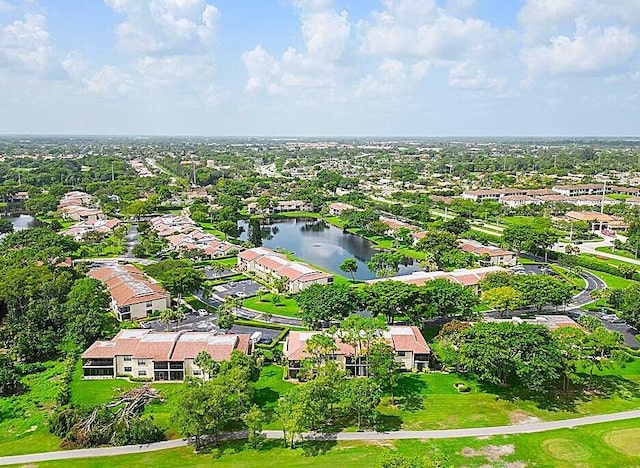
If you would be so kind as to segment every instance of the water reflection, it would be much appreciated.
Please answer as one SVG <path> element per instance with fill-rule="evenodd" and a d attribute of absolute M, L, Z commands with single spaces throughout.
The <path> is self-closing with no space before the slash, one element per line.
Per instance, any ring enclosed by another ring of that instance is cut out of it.
<path fill-rule="evenodd" d="M 355 279 L 362 280 L 375 278 L 375 274 L 367 269 L 366 262 L 377 252 L 371 242 L 365 239 L 342 230 L 321 220 L 305 218 L 294 218 L 290 219 L 281 219 L 261 220 L 260 229 L 263 245 L 271 249 L 282 248 L 292 252 L 298 257 L 308 262 L 319 266 L 340 275 L 346 275 L 338 269 L 343 260 L 347 258 L 355 258 L 358 264 L 358 270 L 355 275 Z M 399 274 L 406 274 L 418 270 L 420 266 L 411 259 L 407 259 L 406 263 L 401 266 Z M 240 221 L 239 226 L 242 240 L 247 240 L 249 228 L 247 221 Z"/>
<path fill-rule="evenodd" d="M 38 226 L 40 223 L 38 220 L 31 216 L 23 214 L 16 216 L 9 214 L 0 214 L 3 219 L 7 219 L 12 222 L 15 231 L 22 230 Z"/>

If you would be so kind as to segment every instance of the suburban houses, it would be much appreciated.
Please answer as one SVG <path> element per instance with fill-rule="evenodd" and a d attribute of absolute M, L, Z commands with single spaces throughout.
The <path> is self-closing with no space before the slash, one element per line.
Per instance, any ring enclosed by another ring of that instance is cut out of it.
<path fill-rule="evenodd" d="M 219 239 L 215 236 L 206 232 L 189 218 L 184 216 L 166 215 L 151 218 L 150 224 L 156 231 L 159 237 L 165 238 L 169 245 L 169 250 L 196 250 L 200 251 L 202 256 L 210 259 L 228 256 L 233 252 L 239 251 L 240 247 L 236 245 Z"/>
<path fill-rule="evenodd" d="M 120 321 L 135 320 L 145 318 L 157 311 L 161 311 L 171 307 L 171 295 L 158 284 L 149 280 L 139 269 L 132 265 L 109 265 L 90 270 L 87 275 L 104 283 L 112 298 L 112 309 L 116 317 Z"/>
<path fill-rule="evenodd" d="M 480 257 L 480 263 L 482 266 L 497 265 L 503 266 L 501 265 L 509 266 L 514 265 L 517 261 L 517 253 L 497 247 L 483 244 L 473 240 L 465 239 L 461 239 L 459 242 L 459 249 L 467 253 L 472 253 Z"/>
<path fill-rule="evenodd" d="M 376 282 L 385 281 L 397 281 L 421 286 L 434 279 L 443 278 L 459 284 L 463 286 L 472 288 L 477 292 L 481 280 L 487 275 L 491 273 L 502 272 L 508 270 L 500 266 L 493 265 L 474 269 L 457 269 L 449 272 L 441 271 L 434 271 L 430 272 L 424 271 L 418 271 L 410 274 L 384 278 L 379 278 L 366 281 L 371 284 Z"/>
<path fill-rule="evenodd" d="M 328 207 L 329 214 L 333 216 L 340 216 L 346 211 L 357 210 L 357 208 L 349 204 L 340 202 L 333 202 Z"/>
<path fill-rule="evenodd" d="M 250 356 L 252 352 L 253 344 L 248 334 L 230 334 L 222 335 L 206 332 L 159 332 L 146 329 L 123 329 L 110 341 L 95 341 L 82 355 L 83 379 L 99 379 L 121 377 L 130 377 L 146 379 L 154 381 L 182 381 L 189 376 L 207 380 L 208 377 L 194 362 L 198 354 L 203 351 L 209 354 L 213 360 L 219 362 L 229 359 L 232 351 L 239 351 Z"/>
<path fill-rule="evenodd" d="M 289 261 L 285 256 L 263 247 L 248 249 L 243 251 L 238 254 L 238 270 L 254 273 L 262 279 L 267 280 L 271 277 L 275 279 L 284 278 L 288 279 L 288 292 L 292 294 L 297 293 L 313 284 L 328 284 L 333 282 L 333 276 L 300 262 Z"/>
<path fill-rule="evenodd" d="M 415 370 L 420 371 L 428 369 L 431 351 L 418 327 L 412 326 L 390 326 L 387 330 L 381 331 L 380 337 L 393 348 L 395 355 L 395 360 L 400 363 L 403 370 Z M 315 331 L 291 331 L 284 345 L 284 356 L 287 362 L 287 376 L 291 379 L 296 379 L 302 367 L 303 360 L 312 357 L 307 348 L 307 341 L 313 336 L 323 332 Z M 351 344 L 345 343 L 341 338 L 339 330 L 334 335 L 334 343 L 336 347 L 329 358 L 337 363 L 352 376 L 368 376 L 367 362 L 363 357 L 357 356 L 356 350 Z"/>
<path fill-rule="evenodd" d="M 71 227 L 62 233 L 66 235 L 71 236 L 78 241 L 82 240 L 87 234 L 95 232 L 101 234 L 107 235 L 121 225 L 121 221 L 115 218 L 110 219 L 93 219 L 79 222 L 71 226 Z"/>

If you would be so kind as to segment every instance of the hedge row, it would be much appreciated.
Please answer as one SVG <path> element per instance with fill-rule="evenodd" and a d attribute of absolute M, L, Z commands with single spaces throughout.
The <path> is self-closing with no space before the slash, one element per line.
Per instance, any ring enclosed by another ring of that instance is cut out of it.
<path fill-rule="evenodd" d="M 637 281 L 640 281 L 640 273 L 636 270 L 630 275 L 625 273 L 626 268 L 617 266 L 602 260 L 596 258 L 584 256 L 577 256 L 575 259 L 578 266 L 588 269 L 607 273 L 612 275 Z M 562 258 L 563 254 L 559 257 Z M 633 266 L 629 265 L 632 269 Z"/>
<path fill-rule="evenodd" d="M 63 369 L 59 382 L 59 387 L 56 396 L 56 402 L 60 407 L 71 402 L 71 384 L 77 361 L 79 356 L 77 352 L 69 352 L 64 362 Z"/>

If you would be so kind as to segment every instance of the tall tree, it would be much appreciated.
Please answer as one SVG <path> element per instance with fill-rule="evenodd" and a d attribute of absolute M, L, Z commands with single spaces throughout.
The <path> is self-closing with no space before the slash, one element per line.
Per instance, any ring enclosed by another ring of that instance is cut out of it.
<path fill-rule="evenodd" d="M 339 266 L 340 270 L 351 275 L 352 281 L 355 281 L 355 273 L 357 272 L 358 268 L 357 260 L 354 258 L 346 258 Z"/>
<path fill-rule="evenodd" d="M 490 289 L 482 293 L 481 298 L 483 302 L 496 310 L 501 315 L 508 311 L 515 310 L 523 304 L 522 294 L 511 286 L 503 286 Z"/>

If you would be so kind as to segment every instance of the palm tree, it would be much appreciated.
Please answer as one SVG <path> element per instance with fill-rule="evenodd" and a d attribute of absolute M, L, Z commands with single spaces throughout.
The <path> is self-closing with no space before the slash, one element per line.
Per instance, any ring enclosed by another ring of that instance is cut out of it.
<path fill-rule="evenodd" d="M 184 317 L 183 311 L 168 308 L 160 312 L 159 320 L 167 325 L 167 331 L 170 331 L 170 323 L 176 321 L 174 322 L 181 321 Z"/>

